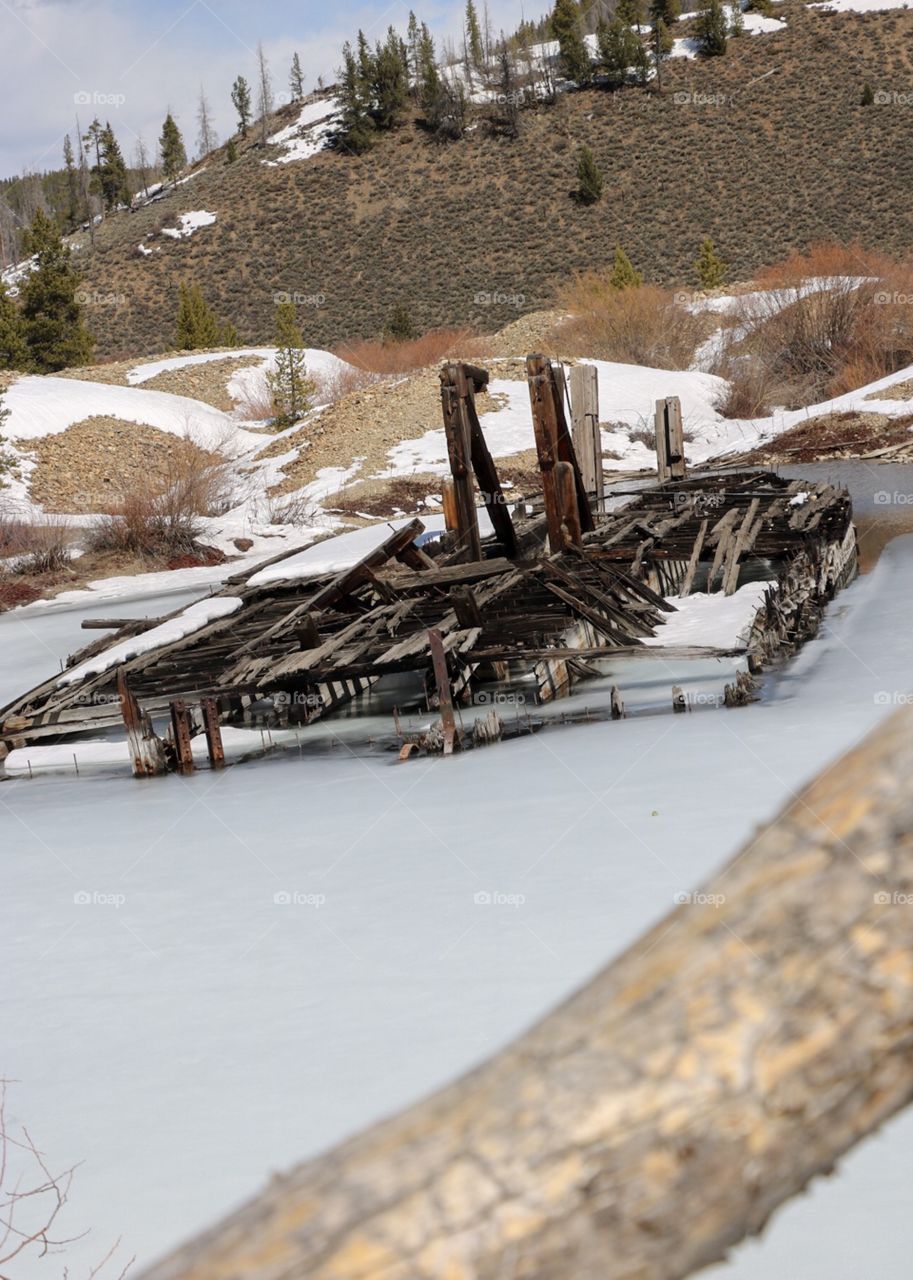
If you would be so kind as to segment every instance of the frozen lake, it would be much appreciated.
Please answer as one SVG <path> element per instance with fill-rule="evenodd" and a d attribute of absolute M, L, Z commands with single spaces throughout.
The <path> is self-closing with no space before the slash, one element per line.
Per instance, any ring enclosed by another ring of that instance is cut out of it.
<path fill-rule="evenodd" d="M 562 728 L 457 758 L 397 764 L 344 742 L 326 754 L 265 759 L 219 773 L 141 783 L 125 777 L 39 778 L 0 784 L 0 843 L 4 877 L 0 922 L 4 944 L 3 1074 L 16 1080 L 12 1109 L 58 1166 L 80 1161 L 63 1232 L 93 1231 L 67 1253 L 71 1273 L 102 1256 L 118 1235 L 141 1264 L 220 1215 L 270 1175 L 444 1082 L 507 1042 L 672 908 L 674 895 L 708 875 L 811 774 L 870 728 L 912 689 L 908 638 L 913 628 L 913 537 L 891 542 L 874 571 L 840 596 L 821 634 L 786 671 L 767 679 L 763 702 L 747 709 Z M 905 1280 L 909 1273 L 908 1192 L 913 1163 L 913 1117 L 905 1115 L 846 1159 L 840 1174 L 779 1213 L 763 1241 L 744 1246 L 715 1280 Z M 0 616 L 0 701 L 52 672 L 63 656 L 85 640 L 79 611 L 30 611 Z M 119 606 L 117 612 L 159 613 L 183 602 L 173 596 Z M 63 1259 L 51 1257 L 16 1275 L 60 1277 Z M 493 893 L 512 899 L 500 905 L 477 900 Z"/>

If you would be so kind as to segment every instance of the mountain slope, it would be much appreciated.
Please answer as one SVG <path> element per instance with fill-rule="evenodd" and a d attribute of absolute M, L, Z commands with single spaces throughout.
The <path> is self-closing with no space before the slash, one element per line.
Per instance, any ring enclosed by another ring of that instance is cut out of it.
<path fill-rule="evenodd" d="M 562 95 L 555 106 L 525 113 L 520 141 L 498 140 L 481 125 L 459 143 L 440 146 L 411 121 L 360 158 L 327 151 L 288 164 L 264 164 L 275 153 L 250 147 L 229 167 L 219 154 L 158 204 L 110 218 L 80 254 L 99 355 L 107 358 L 170 346 L 179 280 L 196 279 L 220 314 L 234 321 L 244 342 L 269 340 L 275 294 L 300 294 L 299 312 L 308 344 L 327 346 L 346 338 L 377 335 L 394 303 L 405 302 L 417 327 L 460 322 L 491 331 L 523 312 L 549 304 L 556 284 L 571 271 L 604 263 L 620 241 L 646 276 L 668 283 L 693 282 L 693 262 L 701 237 L 711 234 L 736 279 L 814 239 L 833 238 L 901 251 L 913 246 L 913 217 L 908 198 L 913 169 L 905 94 L 913 93 L 913 12 L 834 14 L 788 0 L 776 8 L 784 30 L 731 40 L 724 59 L 673 58 L 666 64 L 661 98 L 632 87 L 616 94 L 596 89 Z M 592 148 L 607 178 L 604 199 L 590 208 L 573 202 L 577 149 L 584 142 Z M 164 237 L 161 226 L 202 210 L 217 215 L 185 237 Z M 858 102 L 865 81 L 891 100 L 863 108 Z"/>

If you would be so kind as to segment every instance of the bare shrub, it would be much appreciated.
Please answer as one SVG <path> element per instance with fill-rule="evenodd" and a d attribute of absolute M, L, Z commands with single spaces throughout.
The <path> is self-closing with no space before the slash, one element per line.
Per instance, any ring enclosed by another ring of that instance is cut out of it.
<path fill-rule="evenodd" d="M 436 364 L 447 358 L 458 354 L 462 357 L 472 359 L 481 353 L 484 345 L 465 328 L 442 328 L 432 330 L 417 338 L 399 342 L 363 341 L 342 344 L 334 353 L 363 373 L 385 375 L 406 373 Z"/>
<path fill-rule="evenodd" d="M 708 334 L 707 317 L 691 313 L 672 293 L 652 285 L 620 290 L 610 286 L 608 273 L 594 271 L 577 275 L 559 294 L 559 303 L 571 316 L 558 327 L 551 342 L 570 356 L 584 356 L 667 369 L 684 369 L 690 365 L 698 345 Z"/>
<path fill-rule="evenodd" d="M 14 1260 L 35 1262 L 51 1253 L 61 1252 L 88 1233 L 67 1236 L 58 1233 L 57 1220 L 67 1204 L 77 1165 L 55 1172 L 25 1126 L 16 1131 L 7 1123 L 6 1098 L 9 1081 L 0 1080 L 0 1267 L 3 1275 L 10 1275 L 9 1264 Z M 88 1271 L 87 1280 L 114 1273 L 109 1267 L 120 1244 L 118 1239 L 102 1259 Z M 123 1280 L 133 1261 L 133 1257 L 119 1271 L 117 1280 Z M 63 1267 L 63 1276 L 68 1276 L 68 1269 Z"/>
<path fill-rule="evenodd" d="M 370 370 L 357 367 L 351 364 L 341 364 L 315 376 L 317 391 L 316 399 L 319 404 L 326 405 L 335 403 L 349 394 L 359 391 L 383 379 L 384 375 Z"/>
<path fill-rule="evenodd" d="M 171 452 L 164 476 L 154 485 L 138 485 L 122 494 L 115 507 L 96 521 L 90 533 L 90 545 L 93 550 L 155 557 L 191 554 L 197 549 L 202 532 L 201 518 L 219 514 L 225 510 L 231 485 L 229 463 L 224 454 L 202 450 L 187 439 Z"/>
<path fill-rule="evenodd" d="M 803 254 L 797 253 L 759 275 L 759 294 L 746 296 L 736 312 L 736 324 L 715 370 L 733 379 L 733 403 L 741 406 L 774 398 L 792 409 L 849 391 L 913 362 L 913 271 L 910 266 L 853 246 L 818 244 Z"/>
<path fill-rule="evenodd" d="M 714 398 L 714 407 L 724 418 L 749 419 L 765 416 L 771 412 L 773 380 L 771 373 L 761 361 L 744 358 L 732 359 L 718 365 L 715 371 L 727 379 L 727 385 Z"/>
<path fill-rule="evenodd" d="M 272 420 L 275 413 L 273 398 L 267 379 L 266 371 L 261 370 L 258 375 L 244 381 L 242 394 L 235 404 L 234 415 L 242 421 L 261 422 Z"/>
<path fill-rule="evenodd" d="M 303 493 L 297 493 L 266 495 L 263 502 L 263 517 L 270 525 L 288 525 L 302 527 L 312 526 L 319 512 L 319 505 Z"/>
<path fill-rule="evenodd" d="M 65 519 L 49 515 L 36 520 L 25 516 L 11 507 L 0 507 L 0 557 L 9 560 L 8 573 L 33 576 L 56 573 L 66 568 L 72 559 L 74 538 L 72 529 Z"/>

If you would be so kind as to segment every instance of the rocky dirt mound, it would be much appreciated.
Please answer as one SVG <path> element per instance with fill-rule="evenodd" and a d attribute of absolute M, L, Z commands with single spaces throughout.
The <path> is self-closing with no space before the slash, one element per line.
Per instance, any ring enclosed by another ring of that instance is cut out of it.
<path fill-rule="evenodd" d="M 127 360 L 64 370 L 56 376 L 120 386 L 137 385 L 146 390 L 157 390 L 198 400 L 222 411 L 231 411 L 236 405 L 227 392 L 227 383 L 237 370 L 261 364 L 260 358 L 255 356 L 238 356 L 230 349 L 224 349 L 224 358 L 164 371 L 140 384 L 130 384 L 128 374 L 139 365 L 179 357 L 185 357 L 191 353 L 174 351 L 149 357 L 143 360 Z"/>
<path fill-rule="evenodd" d="M 813 417 L 736 460 L 730 457 L 723 459 L 728 466 L 735 461 L 749 465 L 777 462 L 807 462 L 830 458 L 873 457 L 885 453 L 898 454 L 913 449 L 913 417 L 890 417 L 883 414 L 846 411 Z"/>
<path fill-rule="evenodd" d="M 88 514 L 109 510 L 125 492 L 135 491 L 168 478 L 179 450 L 185 455 L 188 449 L 204 454 L 187 441 L 151 427 L 104 416 L 96 416 L 74 424 L 62 433 L 47 436 L 32 443 L 28 448 L 37 464 L 30 478 L 30 496 L 47 511 L 75 514 Z"/>

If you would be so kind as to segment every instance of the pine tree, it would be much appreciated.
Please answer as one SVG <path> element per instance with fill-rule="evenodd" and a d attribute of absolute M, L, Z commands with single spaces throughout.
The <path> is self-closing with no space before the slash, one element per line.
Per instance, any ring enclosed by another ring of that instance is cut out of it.
<path fill-rule="evenodd" d="M 559 66 L 564 77 L 579 84 L 584 84 L 589 80 L 591 73 L 590 57 L 583 37 L 580 10 L 576 0 L 557 0 L 551 16 L 551 26 L 553 34 L 559 45 Z"/>
<path fill-rule="evenodd" d="M 233 138 L 230 138 L 226 144 L 225 157 L 225 161 L 226 165 L 235 163 L 237 156 L 237 147 Z"/>
<path fill-rule="evenodd" d="M 419 41 L 419 61 L 418 66 L 419 100 L 426 119 L 430 121 L 437 113 L 441 96 L 442 82 L 438 71 L 433 39 L 427 25 L 423 22 L 421 26 Z"/>
<path fill-rule="evenodd" d="M 601 24 L 597 32 L 597 39 L 600 61 L 613 83 L 624 84 L 630 70 L 638 68 L 643 59 L 643 43 L 633 25 L 617 16 L 608 24 Z"/>
<path fill-rule="evenodd" d="M 645 21 L 645 15 L 644 0 L 619 0 L 614 16 L 621 22 L 635 28 L 639 35 L 641 26 Z"/>
<path fill-rule="evenodd" d="M 674 42 L 670 31 L 663 18 L 653 18 L 651 30 L 651 45 L 652 61 L 656 77 L 656 91 L 662 93 L 662 63 L 671 53 Z M 649 70 L 649 58 L 647 64 L 642 70 L 641 80 L 645 85 Z"/>
<path fill-rule="evenodd" d="M 597 203 L 601 198 L 603 191 L 604 180 L 596 161 L 595 155 L 590 148 L 584 145 L 579 150 L 577 167 L 578 187 L 575 194 L 578 201 L 583 204 L 589 205 Z"/>
<path fill-rule="evenodd" d="M 166 115 L 159 144 L 163 174 L 166 181 L 175 181 L 187 164 L 186 151 L 181 133 L 170 111 Z"/>
<path fill-rule="evenodd" d="M 363 83 L 358 64 L 350 44 L 346 43 L 343 48 L 343 67 L 338 71 L 340 111 L 340 142 L 348 150 L 355 154 L 360 154 L 366 151 L 373 145 L 375 129 L 367 88 Z"/>
<path fill-rule="evenodd" d="M 248 129 L 252 116 L 252 102 L 250 88 L 244 76 L 238 76 L 234 83 L 231 93 L 231 99 L 238 116 L 238 129 L 242 137 L 247 138 Z"/>
<path fill-rule="evenodd" d="M 420 69 L 420 51 L 421 35 L 419 26 L 414 12 L 410 9 L 407 28 L 407 44 L 409 64 L 409 81 L 413 96 L 417 100 L 419 93 Z"/>
<path fill-rule="evenodd" d="M 101 131 L 99 142 L 100 161 L 93 173 L 97 183 L 98 191 L 108 212 L 121 205 L 129 203 L 130 197 L 126 166 L 118 143 L 109 122 L 105 126 Z"/>
<path fill-rule="evenodd" d="M 416 337 L 416 332 L 408 308 L 404 303 L 400 302 L 393 307 L 388 317 L 383 334 L 386 343 L 396 343 L 410 341 Z"/>
<path fill-rule="evenodd" d="M 218 136 L 212 124 L 211 112 L 204 88 L 201 83 L 197 114 L 198 132 L 198 158 L 202 159 L 212 153 L 218 145 Z"/>
<path fill-rule="evenodd" d="M 727 41 L 727 23 L 721 0 L 709 0 L 699 15 L 697 28 L 701 51 L 706 56 L 720 56 L 726 53 Z"/>
<path fill-rule="evenodd" d="M 4 285 L 0 279 L 0 368 L 24 370 L 29 366 L 29 356 L 24 334 L 24 327 L 20 310 L 7 293 Z"/>
<path fill-rule="evenodd" d="M 731 0 L 728 34 L 736 39 L 745 33 L 745 23 L 742 8 L 742 0 Z"/>
<path fill-rule="evenodd" d="M 275 415 L 274 426 L 281 428 L 294 424 L 311 408 L 316 386 L 307 374 L 305 345 L 303 336 L 297 321 L 294 304 L 289 301 L 277 304 L 275 320 L 277 351 L 275 369 L 267 374 L 267 382 L 272 398 Z"/>
<path fill-rule="evenodd" d="M 258 67 L 258 100 L 257 105 L 261 144 L 265 145 L 268 138 L 268 126 L 269 120 L 274 110 L 274 101 L 271 77 L 261 41 L 257 47 Z"/>
<path fill-rule="evenodd" d="M 628 256 L 621 246 L 616 246 L 613 268 L 609 280 L 611 287 L 620 290 L 639 287 L 643 282 L 643 276 L 635 270 Z"/>
<path fill-rule="evenodd" d="M 291 100 L 294 102 L 300 102 L 304 95 L 304 79 L 299 56 L 296 50 L 293 56 L 290 72 L 290 84 Z"/>
<path fill-rule="evenodd" d="M 862 92 L 860 102 L 862 106 L 869 106 L 874 104 L 875 98 L 874 92 L 869 82 L 865 82 Z"/>
<path fill-rule="evenodd" d="M 406 47 L 391 25 L 384 44 L 377 43 L 375 55 L 370 63 L 371 70 L 370 95 L 373 105 L 373 115 L 376 127 L 380 129 L 390 129 L 400 122 L 408 100 L 408 67 Z"/>
<path fill-rule="evenodd" d="M 237 335 L 232 323 L 221 323 L 215 313 L 203 297 L 199 285 L 182 283 L 180 287 L 176 329 L 176 347 L 180 350 L 193 350 L 237 346 Z"/>
<path fill-rule="evenodd" d="M 90 360 L 94 340 L 83 322 L 83 310 L 76 297 L 82 279 L 73 264 L 71 250 L 62 242 L 57 226 L 40 210 L 23 238 L 25 255 L 36 257 L 35 266 L 21 286 L 21 322 L 30 366 L 39 372 L 53 372 L 75 365 L 84 365 Z"/>
<path fill-rule="evenodd" d="M 650 0 L 649 13 L 654 31 L 659 20 L 664 24 L 666 28 L 671 28 L 680 17 L 681 10 L 679 0 Z"/>
<path fill-rule="evenodd" d="M 712 239 L 707 236 L 701 243 L 698 256 L 694 263 L 695 270 L 699 281 L 700 287 L 707 290 L 716 288 L 723 283 L 728 271 L 728 265 L 720 259 L 716 252 Z"/>
<path fill-rule="evenodd" d="M 136 142 L 134 160 L 135 167 L 139 175 L 143 190 L 144 195 L 148 197 L 148 178 L 149 162 L 145 144 L 142 137 L 138 136 Z"/>
<path fill-rule="evenodd" d="M 78 226 L 82 219 L 82 205 L 80 193 L 79 175 L 75 163 L 73 147 L 69 133 L 65 135 L 63 152 L 67 189 L 67 203 L 65 217 L 66 227 L 71 230 Z"/>
<path fill-rule="evenodd" d="M 483 71 L 485 60 L 481 32 L 476 9 L 473 0 L 466 0 L 465 23 L 465 35 L 468 57 L 473 68 L 479 73 Z"/>

